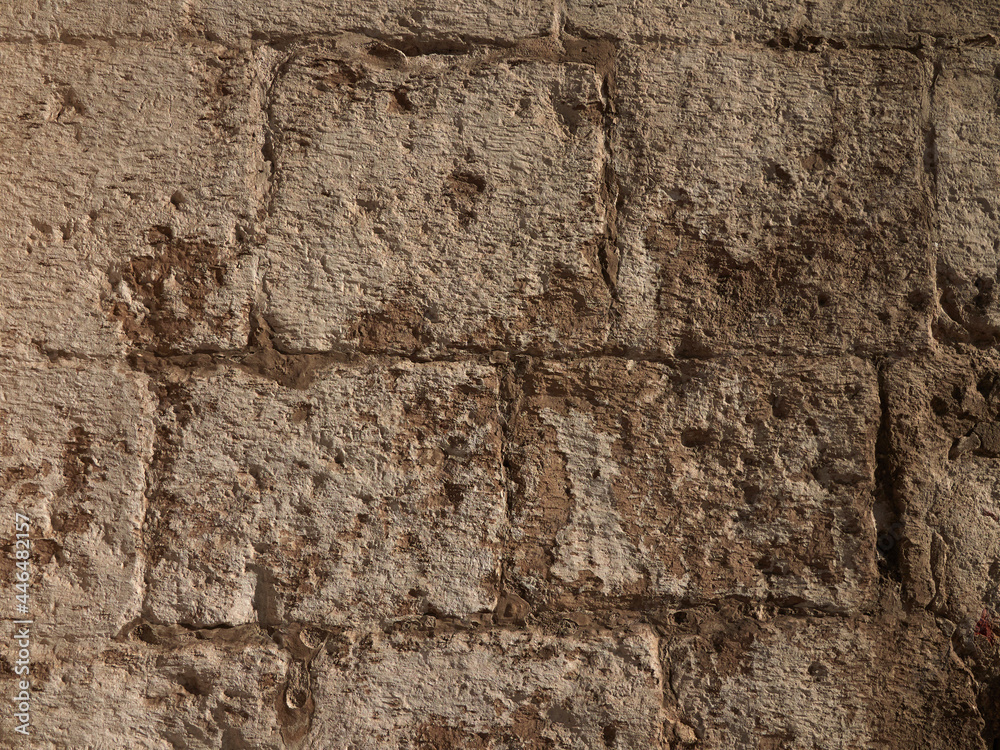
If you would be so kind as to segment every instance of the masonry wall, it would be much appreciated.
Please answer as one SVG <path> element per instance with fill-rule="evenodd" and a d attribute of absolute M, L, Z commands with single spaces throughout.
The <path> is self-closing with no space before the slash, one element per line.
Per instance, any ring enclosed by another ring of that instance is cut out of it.
<path fill-rule="evenodd" d="M 994 748 L 1000 733 L 1000 655 L 989 625 L 1000 603 L 1000 8 L 994 2 L 607 0 L 268 0 L 9 0 L 0 13 L 0 456 L 3 615 L 1 745 L 56 749 L 637 749 Z M 9 708 L 19 688 L 14 620 L 31 618 L 31 737 L 24 738 Z M 30 518 L 30 604 L 18 606 L 15 514 Z"/>

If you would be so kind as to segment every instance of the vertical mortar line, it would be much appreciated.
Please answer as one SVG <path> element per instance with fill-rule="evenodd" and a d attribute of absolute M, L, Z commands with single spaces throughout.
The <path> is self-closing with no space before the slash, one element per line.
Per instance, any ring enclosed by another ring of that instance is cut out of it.
<path fill-rule="evenodd" d="M 939 184 L 939 164 L 935 116 L 936 90 L 939 77 L 942 71 L 941 53 L 932 47 L 930 54 L 921 53 L 920 57 L 931 64 L 931 77 L 922 99 L 923 167 L 923 180 L 927 210 L 926 227 L 931 266 L 928 270 L 933 303 L 939 303 L 938 276 L 939 237 L 938 226 Z M 935 309 L 936 304 L 932 304 L 931 310 Z"/>
<path fill-rule="evenodd" d="M 141 558 L 139 616 L 140 618 L 145 614 L 148 595 L 149 561 L 147 552 L 146 533 L 146 527 L 150 506 L 150 498 L 152 483 L 152 465 L 156 455 L 158 435 L 154 415 L 149 457 L 145 464 L 142 497 L 142 510 L 139 522 L 139 528 L 137 548 L 137 556 Z"/>
<path fill-rule="evenodd" d="M 258 95 L 259 99 L 261 138 L 261 157 L 267 166 L 268 172 L 258 212 L 255 232 L 255 242 L 261 247 L 266 245 L 269 228 L 281 182 L 281 175 L 278 162 L 280 147 L 275 109 L 276 88 L 299 53 L 294 49 L 280 57 L 277 48 L 267 44 L 262 50 L 263 62 L 269 66 L 268 75 L 260 82 Z M 251 339 L 254 335 L 255 319 L 259 313 L 262 295 L 266 294 L 266 280 L 268 265 L 266 256 L 261 258 L 258 266 L 255 292 L 251 308 L 248 312 L 250 319 L 249 327 Z M 255 344 L 250 340 L 248 346 Z"/>
<path fill-rule="evenodd" d="M 280 60 L 272 65 L 268 79 L 262 86 L 262 93 L 260 102 L 262 135 L 261 156 L 269 166 L 269 170 L 262 208 L 263 219 L 266 233 L 266 225 L 272 214 L 277 190 L 280 185 L 280 175 L 278 161 L 279 146 L 277 137 L 278 131 L 274 109 L 277 85 L 287 72 L 290 65 L 299 54 L 294 50 L 284 55 Z M 269 45 L 267 49 L 277 55 L 277 51 Z"/>
<path fill-rule="evenodd" d="M 507 577 L 512 551 L 510 547 L 513 541 L 515 498 L 514 479 L 509 471 L 513 464 L 513 424 L 518 412 L 520 397 L 520 386 L 516 373 L 517 363 L 509 360 L 495 364 L 498 380 L 498 410 L 500 446 L 499 456 L 500 460 L 499 473 L 504 496 L 507 527 L 504 540 L 505 547 L 500 556 L 499 592 L 501 596 L 507 593 L 508 584 Z"/>
<path fill-rule="evenodd" d="M 566 4 L 566 0 L 553 0 L 552 22 L 550 29 L 550 34 L 554 40 L 558 41 L 563 34 L 566 24 L 567 11 Z"/>
<path fill-rule="evenodd" d="M 673 702 L 673 714 L 679 719 L 682 713 L 680 698 L 673 685 L 672 665 L 666 652 L 669 631 L 660 624 L 653 628 L 657 640 L 656 651 L 662 681 L 661 690 L 661 707 L 664 711 L 664 715 L 668 715 L 668 696 Z M 666 727 L 666 722 L 661 722 L 661 743 L 665 740 L 664 735 L 669 731 Z"/>
<path fill-rule="evenodd" d="M 617 311 L 619 300 L 617 283 L 620 257 L 618 244 L 619 226 L 619 212 L 622 202 L 621 184 L 615 168 L 614 129 L 617 117 L 615 101 L 617 93 L 616 88 L 616 70 L 617 62 L 614 58 L 605 69 L 598 67 L 598 71 L 601 75 L 602 121 L 602 145 L 604 153 L 600 190 L 604 205 L 604 233 L 599 243 L 598 252 L 603 278 L 612 301 L 612 310 Z"/>
<path fill-rule="evenodd" d="M 156 493 L 159 480 L 156 474 L 156 468 L 162 454 L 160 424 L 162 399 L 157 392 L 158 387 L 155 377 L 142 366 L 142 355 L 137 356 L 133 350 L 133 356 L 129 356 L 129 363 L 132 370 L 146 379 L 146 388 L 155 401 L 151 406 L 152 414 L 151 424 L 152 432 L 149 442 L 149 454 L 144 466 L 142 497 L 142 509 L 138 533 L 137 556 L 141 557 L 140 598 L 138 619 L 144 619 L 147 612 L 151 571 L 147 533 L 152 500 Z"/>
<path fill-rule="evenodd" d="M 893 464 L 893 432 L 886 377 L 887 360 L 877 357 L 873 362 L 876 368 L 877 384 L 880 409 L 879 422 L 874 449 L 875 486 L 873 490 L 873 505 L 883 505 L 888 516 L 883 522 L 883 529 L 878 529 L 878 521 L 876 517 L 876 549 L 883 552 L 888 569 L 898 571 L 900 561 L 899 556 L 903 537 L 899 527 L 901 512 L 895 490 L 896 473 Z"/>
<path fill-rule="evenodd" d="M 150 509 L 152 504 L 151 499 L 156 491 L 155 487 L 158 481 L 155 476 L 154 469 L 160 451 L 159 446 L 160 438 L 158 421 L 155 415 L 159 412 L 158 408 L 154 415 L 150 457 L 144 473 L 143 504 L 140 526 L 139 541 L 140 545 L 139 549 L 142 559 L 141 597 L 139 617 L 144 619 L 147 611 L 151 570 L 147 540 L 147 527 Z"/>
<path fill-rule="evenodd" d="M 936 140 L 936 126 L 934 115 L 937 82 L 942 71 L 941 53 L 934 50 L 930 56 L 921 55 L 922 59 L 931 62 L 932 66 L 931 78 L 922 101 L 922 126 L 924 146 L 923 155 L 923 167 L 925 176 L 928 201 L 932 214 L 936 213 L 938 197 L 938 154 Z"/>

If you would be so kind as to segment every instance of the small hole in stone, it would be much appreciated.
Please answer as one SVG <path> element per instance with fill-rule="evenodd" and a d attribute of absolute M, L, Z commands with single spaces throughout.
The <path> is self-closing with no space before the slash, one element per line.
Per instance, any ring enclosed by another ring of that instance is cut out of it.
<path fill-rule="evenodd" d="M 696 428 L 690 428 L 683 431 L 681 435 L 681 442 L 684 447 L 696 447 L 705 445 L 710 441 L 711 435 L 708 431 Z"/>
<path fill-rule="evenodd" d="M 685 624 L 688 620 L 688 613 L 683 611 L 677 611 L 673 616 L 674 621 L 678 624 Z"/>
<path fill-rule="evenodd" d="M 606 725 L 603 729 L 603 738 L 605 746 L 609 748 L 614 747 L 617 739 L 617 729 L 612 725 Z"/>

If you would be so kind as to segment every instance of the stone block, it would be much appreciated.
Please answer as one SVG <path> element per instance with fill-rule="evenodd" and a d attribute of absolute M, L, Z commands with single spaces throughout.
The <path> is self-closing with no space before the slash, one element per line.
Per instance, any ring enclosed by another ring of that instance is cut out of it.
<path fill-rule="evenodd" d="M 203 626 L 257 622 L 266 625 L 288 620 L 342 625 L 408 614 L 460 615 L 492 610 L 496 602 L 502 532 L 506 523 L 506 501 L 500 475 L 497 379 L 493 368 L 468 362 L 419 364 L 366 362 L 321 368 L 307 387 L 294 390 L 231 367 L 179 382 L 164 399 L 155 468 L 159 480 L 151 498 L 147 534 L 150 571 L 145 613 L 150 622 Z"/>
<path fill-rule="evenodd" d="M 622 197 L 618 236 L 621 257 L 617 284 L 624 313 L 613 338 L 630 349 L 697 357 L 736 352 L 872 355 L 919 349 L 927 344 L 933 283 L 928 177 L 924 173 L 923 104 L 930 78 L 915 56 L 898 50 L 810 54 L 778 49 L 681 47 L 622 54 L 619 61 L 614 163 Z"/>
<path fill-rule="evenodd" d="M 590 358 L 573 363 L 533 363 L 519 375 L 521 393 L 513 420 L 512 523 L 519 540 L 511 577 L 531 604 L 539 609 L 642 608 L 651 602 L 712 600 L 722 597 L 782 602 L 784 606 L 846 611 L 865 606 L 875 579 L 875 529 L 871 519 L 879 406 L 874 368 L 861 360 L 716 360 L 709 362 L 647 363 L 608 358 Z"/>
<path fill-rule="evenodd" d="M 262 110 L 252 102 L 255 88 L 250 61 L 219 45 L 92 44 L 0 45 L 0 61 L 5 71 L 0 93 L 5 103 L 0 119 L 5 157 L 0 165 L 0 206 L 5 214 L 0 236 L 5 249 L 0 261 L 0 336 L 20 357 L 61 354 L 116 355 L 131 346 L 165 352 L 239 347 L 247 343 L 249 310 L 256 285 L 256 259 L 250 242 L 266 180 L 260 148 Z"/>
<path fill-rule="evenodd" d="M 431 55 L 409 60 L 375 44 L 299 55 L 290 61 L 276 82 L 272 106 L 276 137 L 273 214 L 268 226 L 268 266 L 264 283 L 267 316 L 281 348 L 312 351 L 349 348 L 372 352 L 429 353 L 448 347 L 486 349 L 508 348 L 562 351 L 600 347 L 607 333 L 611 300 L 599 258 L 605 225 L 601 80 L 593 65 Z"/>

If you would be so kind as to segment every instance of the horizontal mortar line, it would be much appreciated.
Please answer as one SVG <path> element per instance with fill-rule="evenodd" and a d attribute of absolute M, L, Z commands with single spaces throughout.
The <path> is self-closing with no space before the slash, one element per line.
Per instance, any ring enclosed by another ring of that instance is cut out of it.
<path fill-rule="evenodd" d="M 548 33 L 540 32 L 536 35 L 504 39 L 467 35 L 448 36 L 443 30 L 438 36 L 428 32 L 399 35 L 387 35 L 368 28 L 346 27 L 339 30 L 288 35 L 253 32 L 244 40 L 279 48 L 333 42 L 346 34 L 356 34 L 391 47 L 395 44 L 410 48 L 410 54 L 398 49 L 406 57 L 433 56 L 471 56 L 484 50 L 517 52 L 519 43 L 552 38 Z M 657 45 L 678 49 L 738 49 L 768 51 L 782 50 L 790 53 L 813 54 L 829 51 L 904 51 L 915 55 L 929 47 L 919 38 L 911 44 L 876 44 L 850 35 L 841 37 L 820 35 L 807 35 L 800 37 L 803 41 L 785 41 L 781 35 L 787 31 L 778 29 L 772 37 L 761 37 L 754 39 L 690 41 L 671 35 L 636 35 L 625 38 L 608 33 L 594 33 L 568 34 L 569 38 L 609 41 L 619 50 Z M 144 34 L 43 36 L 39 35 L 0 36 L 0 45 L 63 45 L 80 46 L 92 43 L 115 45 L 125 42 L 146 46 L 164 46 L 197 43 L 206 46 L 221 46 L 234 51 L 244 51 L 244 46 L 179 28 L 177 34 L 156 37 Z M 956 36 L 926 32 L 906 32 L 916 37 L 928 37 L 932 40 L 931 48 L 948 49 L 1000 47 L 1000 41 L 989 32 Z M 529 56 L 554 63 L 587 62 L 570 59 L 550 60 L 544 55 Z M 796 49 L 807 44 L 810 49 Z"/>
<path fill-rule="evenodd" d="M 134 350 L 130 356 L 146 357 L 184 368 L 197 368 L 213 364 L 239 366 L 246 366 L 245 360 L 267 351 L 273 351 L 282 357 L 291 359 L 318 360 L 317 368 L 327 364 L 362 364 L 372 360 L 408 361 L 417 364 L 429 364 L 487 360 L 499 353 L 511 358 L 525 358 L 539 361 L 566 362 L 594 359 L 611 359 L 634 363 L 666 364 L 723 361 L 737 357 L 757 356 L 763 359 L 783 361 L 804 360 L 830 361 L 852 359 L 868 362 L 874 361 L 872 355 L 848 351 L 816 353 L 788 352 L 763 353 L 758 351 L 728 350 L 709 357 L 679 356 L 656 352 L 638 353 L 615 349 L 569 352 L 548 352 L 532 349 L 524 350 L 496 348 L 453 348 L 437 355 L 422 355 L 418 353 L 399 350 L 349 349 L 324 350 L 238 349 L 166 354 L 159 354 L 146 350 Z M 916 351 L 912 352 L 887 352 L 876 357 L 892 360 L 918 358 L 927 352 Z M 490 361 L 498 366 L 507 363 Z M 119 362 L 123 358 L 108 358 Z"/>
<path fill-rule="evenodd" d="M 134 348 L 123 354 L 98 354 L 46 348 L 38 350 L 53 366 L 62 361 L 90 361 L 107 364 L 122 364 L 131 369 L 136 369 L 135 360 L 141 358 L 167 363 L 183 369 L 194 369 L 211 365 L 252 366 L 245 361 L 270 350 L 287 359 L 318 360 L 317 367 L 336 364 L 360 364 L 382 359 L 427 364 L 487 360 L 499 354 L 512 358 L 524 358 L 545 362 L 569 362 L 593 359 L 613 359 L 627 362 L 659 364 L 724 361 L 737 357 L 754 356 L 773 361 L 811 360 L 826 361 L 853 359 L 868 362 L 877 367 L 881 363 L 918 359 L 934 352 L 931 348 L 873 353 L 846 350 L 814 353 L 793 351 L 764 352 L 752 350 L 728 349 L 711 356 L 679 356 L 656 351 L 638 352 L 624 348 L 609 348 L 558 352 L 535 349 L 513 349 L 500 346 L 452 346 L 435 355 L 425 355 L 415 351 L 345 347 L 327 350 L 292 350 L 262 347 L 222 349 L 205 349 L 186 352 L 158 353 L 151 350 Z M 0 353 L 0 361 L 28 365 L 45 363 L 17 356 Z M 507 363 L 490 361 L 492 365 L 500 366 Z"/>
<path fill-rule="evenodd" d="M 172 633 L 153 633 L 165 641 L 190 636 L 207 640 L 202 634 L 252 632 L 262 638 L 273 639 L 274 634 L 286 635 L 292 628 L 312 628 L 333 634 L 382 632 L 466 633 L 470 634 L 500 631 L 546 634 L 568 638 L 588 634 L 599 635 L 616 630 L 617 625 L 602 625 L 599 621 L 564 634 L 553 632 L 563 622 L 575 622 L 573 616 L 584 614 L 599 618 L 603 615 L 613 614 L 625 619 L 634 618 L 623 626 L 638 625 L 660 630 L 685 632 L 686 628 L 678 626 L 672 615 L 677 613 L 711 609 L 717 611 L 719 605 L 730 603 L 759 604 L 787 610 L 770 615 L 767 619 L 797 619 L 801 618 L 849 620 L 864 620 L 877 618 L 876 607 L 866 610 L 834 609 L 803 605 L 784 606 L 767 599 L 758 600 L 735 596 L 689 602 L 663 602 L 657 606 L 673 610 L 663 616 L 651 616 L 650 610 L 609 607 L 558 611 L 546 610 L 530 614 L 531 623 L 483 623 L 479 619 L 494 613 L 473 613 L 463 616 L 431 616 L 436 621 L 434 626 L 422 626 L 418 623 L 428 616 L 416 614 L 381 617 L 346 625 L 309 621 L 289 620 L 265 627 L 255 620 L 241 623 L 224 623 L 200 626 L 182 622 L 153 622 L 137 616 L 111 640 L 125 640 L 143 626 L 164 630 L 177 629 Z M 759 619 L 751 615 L 739 615 L 733 621 Z"/>
<path fill-rule="evenodd" d="M 868 353 L 847 351 L 814 353 L 779 351 L 769 353 L 750 350 L 728 350 L 709 357 L 680 356 L 657 352 L 638 353 L 620 349 L 609 349 L 569 352 L 549 352 L 531 349 L 524 350 L 499 347 L 451 348 L 439 355 L 427 355 L 399 350 L 352 349 L 316 350 L 289 350 L 256 348 L 216 349 L 163 354 L 148 350 L 134 349 L 123 355 L 102 355 L 60 350 L 45 350 L 43 354 L 51 365 L 58 365 L 60 361 L 90 361 L 108 364 L 121 364 L 136 370 L 134 362 L 137 357 L 173 365 L 182 369 L 194 369 L 210 366 L 250 367 L 254 363 L 245 361 L 270 350 L 287 359 L 316 360 L 316 368 L 337 364 L 364 364 L 374 360 L 405 361 L 422 364 L 484 361 L 500 353 L 510 358 L 525 358 L 543 362 L 570 362 L 597 359 L 610 359 L 634 363 L 665 364 L 724 361 L 737 357 L 755 356 L 772 361 L 810 360 L 829 361 L 852 359 L 877 364 L 881 361 L 896 361 L 921 358 L 932 350 L 892 351 L 874 355 Z M 28 365 L 45 363 L 0 353 L 0 361 Z M 491 365 L 500 366 L 507 363 L 489 361 Z"/>

